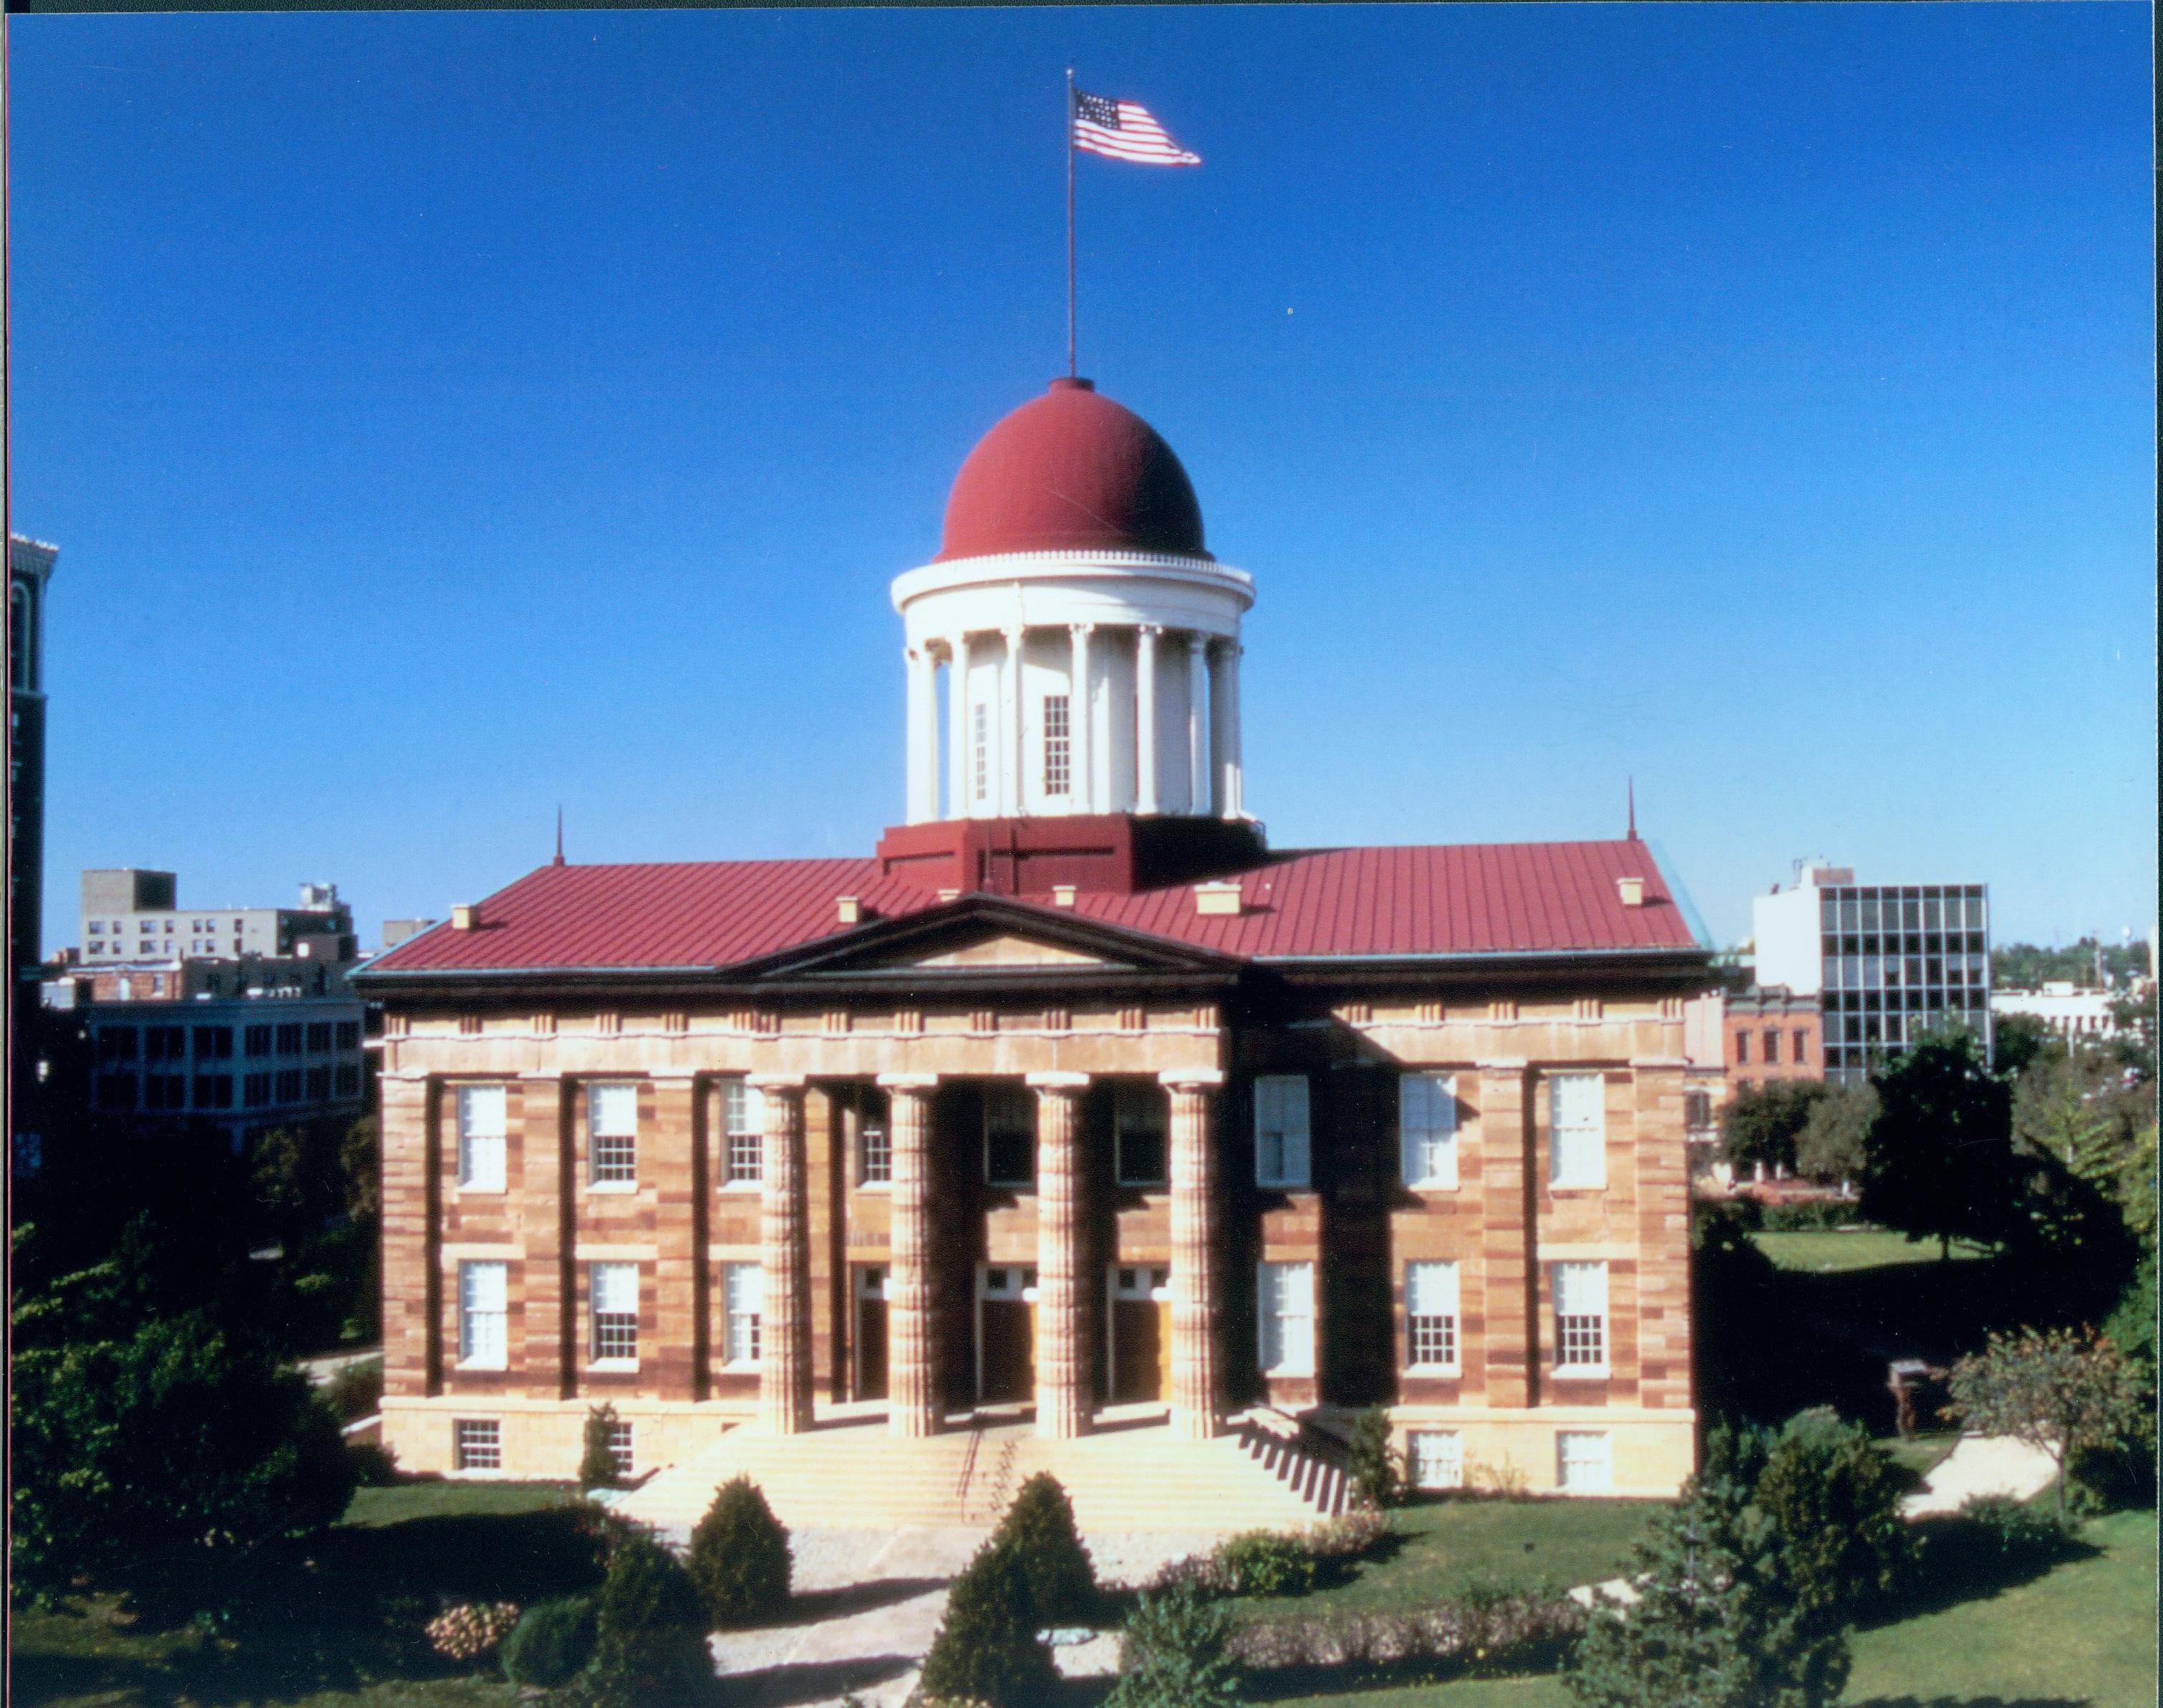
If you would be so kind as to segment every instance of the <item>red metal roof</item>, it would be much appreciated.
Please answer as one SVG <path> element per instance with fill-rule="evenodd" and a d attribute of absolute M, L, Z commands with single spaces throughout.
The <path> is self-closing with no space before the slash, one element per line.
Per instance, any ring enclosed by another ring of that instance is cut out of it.
<path fill-rule="evenodd" d="M 1080 895 L 1072 914 L 1243 958 L 1500 954 L 1693 948 L 1693 932 L 1645 844 L 1623 841 L 1344 849 L 1280 853 L 1241 875 L 1242 912 L 1201 916 L 1189 884 L 1131 895 Z M 855 895 L 872 914 L 891 919 L 940 905 L 935 892 L 879 878 L 877 861 L 868 858 L 542 867 L 481 902 L 479 926 L 466 932 L 440 926 L 374 959 L 371 972 L 725 967 L 841 934 L 836 899 Z M 1624 906 L 1616 880 L 1642 878 L 1644 905 Z"/>

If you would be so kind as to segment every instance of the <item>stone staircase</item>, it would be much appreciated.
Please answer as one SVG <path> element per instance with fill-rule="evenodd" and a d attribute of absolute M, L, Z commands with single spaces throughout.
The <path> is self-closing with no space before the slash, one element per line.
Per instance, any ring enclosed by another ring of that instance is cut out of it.
<path fill-rule="evenodd" d="M 747 1425 L 731 1431 L 694 1457 L 663 1470 L 613 1504 L 626 1516 L 680 1538 L 688 1534 L 722 1482 L 745 1474 L 759 1486 L 777 1516 L 792 1529 L 877 1529 L 993 1525 L 1023 1481 L 1048 1470 L 1068 1491 L 1082 1532 L 1186 1531 L 1221 1533 L 1302 1526 L 1343 1509 L 1346 1493 L 1341 1466 L 1291 1419 L 1251 1413 L 1234 1420 L 1231 1432 L 1207 1442 L 1182 1441 L 1159 1418 L 1113 1425 L 1074 1441 L 1040 1440 L 1026 1421 L 981 1422 L 919 1440 L 893 1439 L 881 1418 L 828 1422 L 806 1434 L 778 1438 Z"/>

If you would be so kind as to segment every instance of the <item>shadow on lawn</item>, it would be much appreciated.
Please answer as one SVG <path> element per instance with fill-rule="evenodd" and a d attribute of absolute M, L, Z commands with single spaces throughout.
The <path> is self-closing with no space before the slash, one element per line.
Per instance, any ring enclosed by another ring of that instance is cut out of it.
<path fill-rule="evenodd" d="M 1950 1515 L 1916 1522 L 1917 1557 L 1900 1583 L 1861 1624 L 1867 1629 L 1885 1626 L 1998 1595 L 2043 1577 L 2066 1563 L 2095 1558 L 2103 1551 L 2084 1540 L 2070 1536 L 2039 1539 L 2014 1547 L 1989 1527 L 1966 1516 Z"/>
<path fill-rule="evenodd" d="M 1851 1708 L 2087 1708 L 2090 1698 L 2045 1697 L 2003 1698 L 1994 1695 L 1970 1697 L 1941 1696 L 1922 1700 L 1911 1695 L 1895 1697 L 1876 1697 L 1852 1705 Z"/>
<path fill-rule="evenodd" d="M 897 1604 L 946 1586 L 947 1578 L 894 1578 L 875 1580 L 823 1590 L 798 1592 L 792 1596 L 786 1616 L 770 1623 L 783 1627 L 793 1627 L 856 1614 Z"/>
<path fill-rule="evenodd" d="M 788 1664 L 747 1674 L 730 1675 L 720 1680 L 720 1698 L 734 1708 L 795 1708 L 795 1705 L 825 1701 L 895 1679 L 918 1663 L 906 1657 L 891 1655 L 830 1662 Z"/>

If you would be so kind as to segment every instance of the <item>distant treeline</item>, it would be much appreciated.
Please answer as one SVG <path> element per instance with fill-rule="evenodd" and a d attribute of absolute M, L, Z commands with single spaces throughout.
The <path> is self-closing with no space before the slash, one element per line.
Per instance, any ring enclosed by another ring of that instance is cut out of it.
<path fill-rule="evenodd" d="M 1998 944 L 1992 950 L 1993 984 L 1998 989 L 2031 989 L 2049 981 L 2067 981 L 2092 989 L 2096 984 L 2098 944 L 2094 937 L 2087 937 L 2069 946 L 2041 947 L 2024 943 Z M 2106 981 L 2114 987 L 2130 977 L 2147 974 L 2150 971 L 2148 945 L 2139 939 L 2129 945 L 2103 945 L 2100 955 Z"/>

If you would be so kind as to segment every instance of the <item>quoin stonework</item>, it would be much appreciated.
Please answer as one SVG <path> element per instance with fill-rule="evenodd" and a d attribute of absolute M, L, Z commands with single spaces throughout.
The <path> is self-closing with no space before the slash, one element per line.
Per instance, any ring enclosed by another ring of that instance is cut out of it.
<path fill-rule="evenodd" d="M 893 582 L 906 648 L 904 819 L 863 858 L 543 867 L 375 959 L 355 981 L 384 1005 L 385 1442 L 410 1470 L 567 1477 L 591 1405 L 610 1402 L 634 1468 L 682 1463 L 729 1431 L 785 1439 L 845 1415 L 905 1441 L 1018 1417 L 1055 1441 L 1138 1418 L 1195 1449 L 1259 1414 L 1330 1427 L 1366 1404 L 1387 1405 L 1419 1481 L 1669 1495 L 1694 1465 L 1683 1011 L 1709 984 L 1709 954 L 1676 885 L 1643 841 L 1275 850 L 1248 810 L 1240 739 L 1241 624 L 1255 585 L 1207 552 L 1194 490 L 1165 441 L 1085 381 L 1063 380 L 996 425 L 961 465 L 937 557 Z"/>

